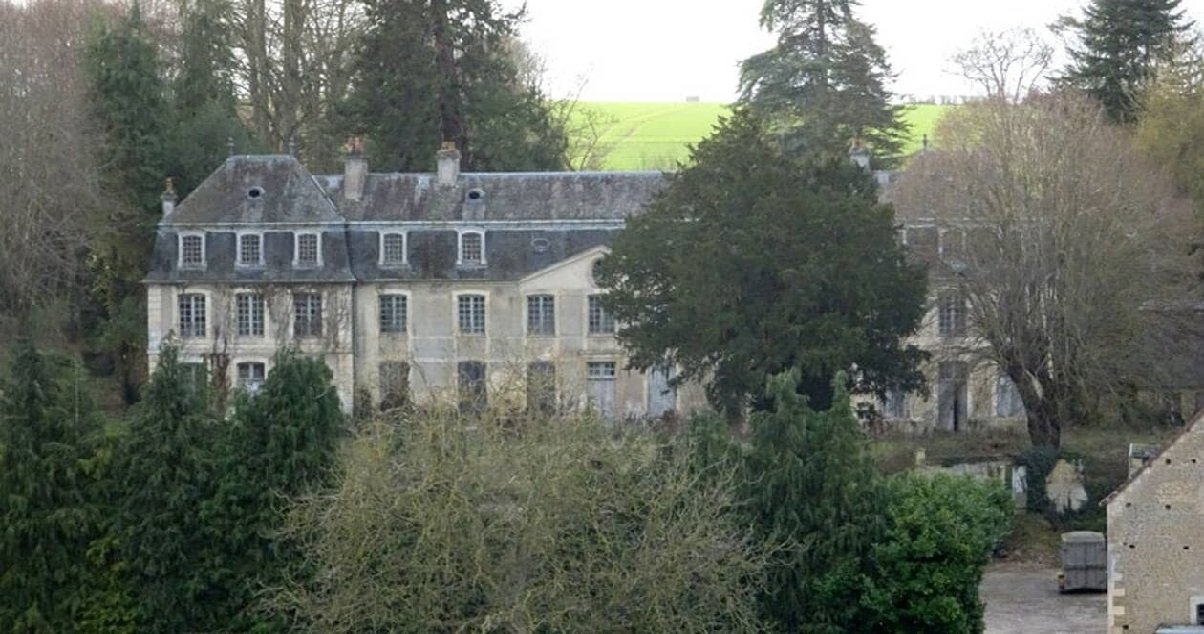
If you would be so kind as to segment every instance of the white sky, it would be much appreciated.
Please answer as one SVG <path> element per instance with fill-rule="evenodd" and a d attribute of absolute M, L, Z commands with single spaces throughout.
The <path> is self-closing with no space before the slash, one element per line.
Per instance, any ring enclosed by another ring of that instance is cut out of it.
<path fill-rule="evenodd" d="M 681 101 L 687 96 L 698 96 L 703 101 L 732 101 L 736 94 L 738 61 L 771 46 L 773 37 L 759 29 L 758 16 L 763 0 L 526 0 L 528 19 L 522 35 L 545 60 L 548 70 L 547 89 L 555 97 L 571 96 L 584 79 L 581 99 L 607 101 Z M 857 14 L 878 29 L 878 39 L 898 76 L 893 92 L 918 95 L 967 94 L 973 90 L 949 71 L 952 53 L 969 45 L 980 28 L 996 30 L 1027 25 L 1047 34 L 1045 27 L 1063 13 L 1077 13 L 1086 0 L 862 0 Z M 1197 24 L 1204 24 L 1204 0 L 1183 0 L 1182 7 Z M 521 6 L 522 0 L 501 0 L 505 7 Z"/>

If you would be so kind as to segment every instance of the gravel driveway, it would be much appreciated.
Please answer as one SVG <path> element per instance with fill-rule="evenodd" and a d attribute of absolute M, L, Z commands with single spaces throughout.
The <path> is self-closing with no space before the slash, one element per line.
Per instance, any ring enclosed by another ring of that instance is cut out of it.
<path fill-rule="evenodd" d="M 1057 589 L 1057 569 L 1004 563 L 989 566 L 980 587 L 980 597 L 985 605 L 985 633 L 990 634 L 1098 634 L 1106 630 L 1106 593 L 1074 594 L 1060 594 Z"/>

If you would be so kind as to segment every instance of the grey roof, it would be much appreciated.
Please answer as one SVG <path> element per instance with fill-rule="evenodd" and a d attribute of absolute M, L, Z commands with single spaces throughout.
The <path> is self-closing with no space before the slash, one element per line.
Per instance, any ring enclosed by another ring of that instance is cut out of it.
<path fill-rule="evenodd" d="M 161 225 L 239 223 L 301 223 L 340 222 L 344 220 L 312 176 L 294 157 L 287 155 L 231 156 L 162 220 Z"/>
<path fill-rule="evenodd" d="M 391 221 L 476 219 L 489 220 L 621 220 L 640 211 L 664 184 L 664 176 L 658 172 L 552 172 L 548 173 L 463 173 L 453 187 L 437 185 L 434 174 L 370 174 L 366 177 L 361 201 L 344 200 L 342 175 L 316 177 L 349 221 Z M 479 202 L 468 201 L 468 195 L 475 190 L 480 194 Z"/>

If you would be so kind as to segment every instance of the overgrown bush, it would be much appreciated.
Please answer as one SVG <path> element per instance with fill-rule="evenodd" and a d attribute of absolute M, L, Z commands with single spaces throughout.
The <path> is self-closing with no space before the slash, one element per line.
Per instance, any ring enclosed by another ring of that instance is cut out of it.
<path fill-rule="evenodd" d="M 764 563 L 731 509 L 730 474 L 701 480 L 688 467 L 688 444 L 659 444 L 651 434 L 614 432 L 593 419 L 531 420 L 506 428 L 489 419 L 466 419 L 450 411 L 401 413 L 360 433 L 345 446 L 335 487 L 297 500 L 286 533 L 302 542 L 314 577 L 281 587 L 270 602 L 274 612 L 289 616 L 300 630 L 337 632 L 544 631 L 638 631 L 661 632 L 748 631 L 760 629 L 754 603 Z"/>
<path fill-rule="evenodd" d="M 866 602 L 877 615 L 877 631 L 892 632 L 956 633 L 983 631 L 983 608 L 978 596 L 978 587 L 991 550 L 1008 532 L 1011 515 L 1011 500 L 1007 491 L 996 483 L 949 475 L 905 475 L 889 479 L 888 529 L 883 540 L 875 544 L 872 550 L 874 563 L 873 588 L 866 595 Z"/>

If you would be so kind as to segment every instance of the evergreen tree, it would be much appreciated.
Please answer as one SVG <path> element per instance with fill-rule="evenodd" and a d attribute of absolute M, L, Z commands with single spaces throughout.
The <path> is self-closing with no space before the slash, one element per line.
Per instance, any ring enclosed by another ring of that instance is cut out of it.
<path fill-rule="evenodd" d="M 871 555 L 875 544 L 886 536 L 886 489 L 865 448 L 866 442 L 850 406 L 843 375 L 836 378 L 833 405 L 828 411 L 813 411 L 796 391 L 800 372 L 794 370 L 768 379 L 767 394 L 774 404 L 773 411 L 757 413 L 751 421 L 754 435 L 750 452 L 745 462 L 744 493 L 750 526 L 764 543 L 784 542 L 772 553 L 761 604 L 765 618 L 786 632 L 861 632 L 878 631 L 870 625 L 874 615 L 862 609 L 863 597 L 873 573 Z"/>
<path fill-rule="evenodd" d="M 324 362 L 285 351 L 277 354 L 270 375 L 256 394 L 239 396 L 223 448 L 217 494 L 205 504 L 203 513 L 213 533 L 211 538 L 222 545 L 221 552 L 225 604 L 220 607 L 237 630 L 269 626 L 259 620 L 253 604 L 258 590 L 283 583 L 287 572 L 295 569 L 300 556 L 292 545 L 276 537 L 284 520 L 283 508 L 289 500 L 326 484 L 332 475 L 337 441 L 344 426 L 339 398 L 331 383 L 332 374 Z"/>
<path fill-rule="evenodd" d="M 1083 19 L 1062 18 L 1062 27 L 1071 29 L 1079 38 L 1079 47 L 1070 47 L 1071 62 L 1060 79 L 1063 84 L 1082 90 L 1100 103 L 1113 121 L 1120 123 L 1133 123 L 1139 118 L 1141 96 L 1152 79 L 1157 65 L 1169 60 L 1178 47 L 1176 39 L 1191 26 L 1179 8 L 1180 0 L 1093 0 L 1085 9 Z"/>
<path fill-rule="evenodd" d="M 171 127 L 167 141 L 168 173 L 175 176 L 177 190 L 181 196 L 186 195 L 210 173 L 229 154 L 229 144 L 246 154 L 259 148 L 238 116 L 234 80 L 236 65 L 232 40 L 234 26 L 231 21 L 232 9 L 229 0 L 194 0 L 185 7 L 182 20 L 178 66 L 171 85 L 172 99 Z"/>
<path fill-rule="evenodd" d="M 81 372 L 76 366 L 72 377 L 64 370 L 66 365 L 39 353 L 27 338 L 15 345 L 10 371 L 11 380 L 0 388 L 0 527 L 0 630 L 7 632 L 43 632 L 72 631 L 89 594 L 93 578 L 86 555 L 90 542 L 99 535 L 100 506 L 95 502 L 93 472 L 88 469 L 93 460 L 92 442 L 99 427 L 86 390 L 77 385 Z"/>
<path fill-rule="evenodd" d="M 764 0 L 760 22 L 765 29 L 778 32 L 777 45 L 741 63 L 741 101 L 766 117 L 791 154 L 811 153 L 827 157 L 843 155 L 855 139 L 865 140 L 876 157 L 886 160 L 899 154 L 906 128 L 900 117 L 901 109 L 890 104 L 890 93 L 885 86 L 892 76 L 884 50 L 874 41 L 874 28 L 853 16 L 856 0 Z"/>
<path fill-rule="evenodd" d="M 215 631 L 225 626 L 214 614 L 213 604 L 220 602 L 222 593 L 215 581 L 222 573 L 216 569 L 222 562 L 200 510 L 213 493 L 213 440 L 218 430 L 206 408 L 206 396 L 188 367 L 178 361 L 178 349 L 166 346 L 146 391 L 145 398 L 135 411 L 113 472 L 117 494 L 113 530 L 116 547 L 138 604 L 139 630 L 158 632 Z"/>
<path fill-rule="evenodd" d="M 116 207 L 97 224 L 91 255 L 91 293 L 101 313 L 96 317 L 98 338 L 116 367 L 127 404 L 137 400 L 143 362 L 145 333 L 141 280 L 153 245 L 154 225 L 158 221 L 163 179 L 169 175 L 167 146 L 171 129 L 166 89 L 156 48 L 143 23 L 137 2 L 115 25 L 102 25 L 87 49 L 85 67 L 90 80 L 93 118 L 106 139 L 103 147 L 105 188 L 125 204 Z"/>
<path fill-rule="evenodd" d="M 731 415 L 741 415 L 747 405 L 769 406 L 760 396 L 766 377 L 796 368 L 801 372 L 800 388 L 814 407 L 826 407 L 833 397 L 831 376 L 857 364 L 860 390 L 883 392 L 890 388 L 917 389 L 923 382 L 917 368 L 922 352 L 899 341 L 917 328 L 924 313 L 926 282 L 924 270 L 908 263 L 895 235 L 891 208 L 878 204 L 876 188 L 870 176 L 849 162 L 792 160 L 767 138 L 756 116 L 741 110 L 694 150 L 692 166 L 668 177 L 667 187 L 649 204 L 644 214 L 631 218 L 599 271 L 608 303 L 623 326 L 619 333 L 636 367 L 649 368 L 668 361 L 682 368 L 679 380 L 705 380 L 712 404 Z"/>
<path fill-rule="evenodd" d="M 435 152 L 443 141 L 453 141 L 461 152 L 464 169 L 478 171 L 563 169 L 566 163 L 567 137 L 563 127 L 550 115 L 550 105 L 537 88 L 523 81 L 512 46 L 521 14 L 503 14 L 494 0 L 369 0 L 366 5 L 369 26 L 361 42 L 354 68 L 353 92 L 342 110 L 355 128 L 368 137 L 371 162 L 387 170 L 430 171 Z"/>

